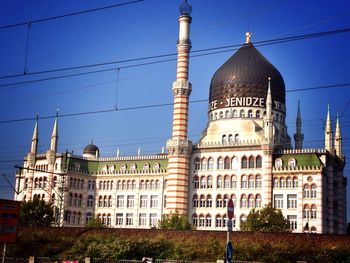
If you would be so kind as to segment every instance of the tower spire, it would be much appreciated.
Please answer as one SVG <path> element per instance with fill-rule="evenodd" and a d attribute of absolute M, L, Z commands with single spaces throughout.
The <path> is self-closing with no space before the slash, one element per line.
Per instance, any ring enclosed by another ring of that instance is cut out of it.
<path fill-rule="evenodd" d="M 191 48 L 190 33 L 190 25 L 192 19 L 190 15 L 192 8 L 190 4 L 186 0 L 180 5 L 179 28 L 179 37 L 177 47 L 178 56 L 177 59 L 177 69 L 176 80 L 173 82 L 172 91 L 174 98 L 173 118 L 172 127 L 172 138 L 167 141 L 168 158 L 169 158 L 168 164 L 167 195 L 167 213 L 171 213 L 177 211 L 181 214 L 187 214 L 188 190 L 188 181 L 189 159 L 192 148 L 192 144 L 188 137 L 188 119 L 189 97 L 192 89 L 191 84 L 188 80 L 189 64 L 189 53 Z"/>
<path fill-rule="evenodd" d="M 31 151 L 29 151 L 35 155 L 37 154 L 38 142 L 39 138 L 38 137 L 38 115 L 36 115 L 36 121 L 33 133 L 31 147 Z"/>
<path fill-rule="evenodd" d="M 269 76 L 268 81 L 268 90 L 266 100 L 266 114 L 264 117 L 264 135 L 265 143 L 264 143 L 269 149 L 269 151 L 272 151 L 273 147 L 274 138 L 273 137 L 273 124 L 272 105 L 271 85 L 271 79 Z"/>
<path fill-rule="evenodd" d="M 57 150 L 58 136 L 58 111 L 59 113 L 58 109 L 56 112 L 56 116 L 54 125 L 51 138 L 50 150 L 55 152 L 56 154 Z"/>
<path fill-rule="evenodd" d="M 340 126 L 339 117 L 337 112 L 337 114 L 336 127 L 334 141 L 334 146 L 336 153 L 337 154 L 335 155 L 342 156 L 343 152 L 342 151 L 342 140 Z"/>
<path fill-rule="evenodd" d="M 304 136 L 301 132 L 301 127 L 302 123 L 301 121 L 300 106 L 300 102 L 298 99 L 298 108 L 296 122 L 296 133 L 294 135 L 295 145 L 295 149 L 302 149 L 302 147 Z"/>
<path fill-rule="evenodd" d="M 327 119 L 326 119 L 325 136 L 325 149 L 329 151 L 333 150 L 333 143 L 332 139 L 333 135 L 332 127 L 330 113 L 330 106 L 328 102 Z"/>

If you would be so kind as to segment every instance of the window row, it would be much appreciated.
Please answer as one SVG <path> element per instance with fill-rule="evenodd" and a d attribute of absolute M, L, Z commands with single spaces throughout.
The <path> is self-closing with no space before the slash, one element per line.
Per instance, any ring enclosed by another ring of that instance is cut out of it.
<path fill-rule="evenodd" d="M 260 194 L 255 195 L 255 197 L 252 193 L 247 196 L 246 194 L 242 194 L 240 199 L 240 203 L 239 204 L 241 208 L 260 208 L 262 205 L 262 199 Z M 204 207 L 208 208 L 212 207 L 213 203 L 212 196 L 210 195 L 205 196 L 204 194 L 203 194 L 199 196 L 195 194 L 192 199 L 192 202 L 193 208 L 204 208 Z M 230 197 L 228 194 L 222 195 L 218 194 L 216 197 L 215 202 L 215 207 L 218 208 L 223 208 L 227 207 L 228 200 L 231 198 L 235 207 L 237 206 L 236 201 L 236 195 L 234 194 L 233 193 Z"/>
<path fill-rule="evenodd" d="M 285 178 L 283 177 L 280 178 L 274 177 L 273 186 L 275 188 L 297 188 L 298 186 L 298 181 L 297 177 L 290 178 L 290 177 Z"/>
<path fill-rule="evenodd" d="M 213 222 L 212 215 L 208 214 L 207 215 L 199 214 L 201 215 L 193 214 L 192 217 L 192 225 L 198 227 L 213 227 Z M 228 218 L 226 214 L 222 215 L 219 214 L 214 217 L 215 223 L 214 227 L 217 228 L 222 228 L 227 227 L 229 219 Z M 246 221 L 247 215 L 243 214 L 238 218 L 240 218 L 240 222 Z M 234 216 L 232 220 L 232 228 L 236 227 L 236 217 Z"/>
<path fill-rule="evenodd" d="M 119 226 L 125 226 L 123 225 L 130 226 L 134 226 L 134 223 L 137 223 L 139 227 L 140 226 L 146 227 L 148 226 L 152 227 L 156 227 L 158 223 L 158 217 L 156 213 L 149 213 L 151 214 L 143 213 L 139 213 L 138 218 L 138 222 L 134 222 L 134 214 L 132 213 L 124 213 L 126 214 L 121 213 L 117 213 L 116 216 L 116 225 Z"/>
<path fill-rule="evenodd" d="M 247 189 L 252 189 L 256 188 L 258 189 L 262 187 L 262 179 L 261 175 L 257 174 L 258 175 L 242 175 L 239 184 L 240 182 L 240 188 Z M 220 188 L 229 189 L 236 189 L 237 187 L 237 176 L 235 175 L 226 175 L 224 176 L 218 175 L 216 179 L 216 183 L 215 185 L 217 189 L 222 189 Z M 202 176 L 199 178 L 198 176 L 194 176 L 193 181 L 193 185 L 194 189 L 204 189 L 209 188 L 209 189 L 213 188 L 213 178 L 210 174 L 209 176 Z"/>
<path fill-rule="evenodd" d="M 95 188 L 95 181 L 93 180 L 88 180 L 88 190 L 94 190 Z"/>
<path fill-rule="evenodd" d="M 303 218 L 306 219 L 316 219 L 317 217 L 317 206 L 314 204 L 310 206 L 311 205 L 305 204 L 303 208 Z"/>
<path fill-rule="evenodd" d="M 79 179 L 73 178 L 71 177 L 69 180 L 69 186 L 70 188 L 78 190 L 79 189 L 83 189 L 84 185 L 84 181 L 83 179 Z"/>
<path fill-rule="evenodd" d="M 277 168 L 281 168 L 283 165 L 283 160 L 281 158 L 277 158 L 274 163 L 275 167 Z M 288 167 L 291 167 L 292 168 L 296 166 L 296 159 L 294 158 L 289 158 L 288 161 Z"/>
<path fill-rule="evenodd" d="M 311 187 L 309 184 L 305 184 L 303 188 L 303 198 L 317 198 L 317 188 L 316 184 L 312 184 Z"/>
<path fill-rule="evenodd" d="M 145 195 L 141 195 L 139 204 L 140 208 L 146 208 L 148 207 L 153 208 L 157 208 L 158 206 L 158 195 L 149 195 L 151 196 Z M 135 199 L 134 195 L 125 195 L 127 196 L 122 195 L 118 195 L 117 198 L 117 207 L 120 208 L 134 208 L 135 206 Z"/>
<path fill-rule="evenodd" d="M 68 205 L 70 206 L 81 207 L 82 205 L 82 198 L 83 200 L 82 194 L 70 193 L 69 192 L 68 201 Z"/>
<path fill-rule="evenodd" d="M 273 198 L 273 206 L 278 209 L 282 209 L 285 207 L 285 203 L 284 196 L 283 194 L 275 194 Z M 287 197 L 286 201 L 287 203 L 287 209 L 297 209 L 298 202 L 296 194 L 288 194 Z"/>
<path fill-rule="evenodd" d="M 41 194 L 34 194 L 33 197 L 33 199 L 38 199 L 45 200 L 45 194 L 39 195 Z M 24 200 L 26 197 L 25 195 Z"/>
<path fill-rule="evenodd" d="M 99 196 L 98 203 L 98 207 L 112 207 L 112 198 L 111 194 L 110 196 L 104 195 L 106 196 Z M 88 205 L 89 207 L 89 203 L 88 201 Z M 89 202 L 89 199 L 88 200 Z"/>
<path fill-rule="evenodd" d="M 102 190 L 112 190 L 113 188 L 113 182 L 114 184 L 113 180 L 109 181 L 111 180 L 105 180 L 103 181 L 99 181 L 99 189 Z"/>
<path fill-rule="evenodd" d="M 116 165 L 112 164 L 108 165 L 109 164 L 105 164 L 102 168 L 102 172 L 107 173 L 113 173 L 117 172 L 117 170 Z M 128 169 L 133 172 L 137 170 L 137 164 L 133 163 L 132 163 L 129 168 L 127 164 L 122 164 L 120 167 L 120 171 L 122 172 L 126 172 Z M 149 163 L 145 163 L 142 168 L 143 171 L 149 171 L 151 170 L 151 166 Z M 161 167 L 159 163 L 155 163 L 152 167 L 153 171 L 157 171 L 160 170 L 160 166 Z"/>
<path fill-rule="evenodd" d="M 46 189 L 48 184 L 47 179 L 47 177 L 36 177 L 34 180 L 34 189 Z M 24 184 L 27 185 L 27 182 Z"/>
<path fill-rule="evenodd" d="M 216 112 L 209 114 L 209 119 L 210 121 L 222 119 L 235 118 L 261 118 L 266 115 L 266 111 L 254 110 L 251 109 L 247 110 L 243 109 L 239 110 L 233 109 L 235 110 L 229 110 Z M 277 113 L 272 113 L 273 119 L 280 122 L 284 123 L 285 119 L 285 115 Z"/>
<path fill-rule="evenodd" d="M 236 156 L 232 157 L 219 157 L 216 161 L 216 163 L 215 168 L 219 170 L 228 169 L 237 169 L 241 168 L 245 169 L 250 168 L 250 169 L 257 168 L 262 168 L 262 157 L 259 155 L 255 157 L 253 156 L 248 157 L 244 156 L 241 159 L 241 163 L 239 163 L 239 161 L 237 157 Z M 204 158 L 200 159 L 198 156 L 194 161 L 194 169 L 197 170 L 214 170 L 214 159 L 211 157 L 207 158 L 209 159 Z"/>
<path fill-rule="evenodd" d="M 82 214 L 79 212 L 72 211 L 74 212 L 72 212 L 68 210 L 64 212 L 64 221 L 69 224 L 80 224 L 81 222 Z"/>

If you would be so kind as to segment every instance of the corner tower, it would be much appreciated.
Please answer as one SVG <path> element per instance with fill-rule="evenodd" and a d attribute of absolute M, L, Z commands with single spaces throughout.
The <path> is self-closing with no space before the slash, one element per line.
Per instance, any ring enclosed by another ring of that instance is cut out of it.
<path fill-rule="evenodd" d="M 300 105 L 300 101 L 298 101 L 298 108 L 296 122 L 296 133 L 294 134 L 295 148 L 296 149 L 302 149 L 303 142 L 304 136 L 301 132 L 301 128 L 302 122 L 301 122 Z"/>
<path fill-rule="evenodd" d="M 189 62 L 189 53 L 191 48 L 190 33 L 190 25 L 192 19 L 190 15 L 192 8 L 190 4 L 186 0 L 180 5 L 179 28 L 179 37 L 177 47 L 178 54 L 176 79 L 173 83 L 172 91 L 174 98 L 173 118 L 172 127 L 172 138 L 168 140 L 167 144 L 168 154 L 168 177 L 167 182 L 166 213 L 171 213 L 176 211 L 183 215 L 187 213 L 189 165 L 189 158 L 192 148 L 192 143 L 188 139 L 188 116 L 189 98 L 191 91 L 191 84 L 188 80 Z"/>

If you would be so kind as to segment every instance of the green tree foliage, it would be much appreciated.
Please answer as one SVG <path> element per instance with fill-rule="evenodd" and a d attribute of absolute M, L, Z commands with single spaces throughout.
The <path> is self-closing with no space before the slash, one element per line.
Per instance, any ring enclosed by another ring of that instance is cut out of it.
<path fill-rule="evenodd" d="M 290 228 L 288 220 L 283 217 L 281 210 L 274 208 L 270 205 L 269 205 L 259 210 L 254 210 L 256 209 L 251 210 L 248 216 L 246 221 L 241 224 L 241 230 L 246 231 L 251 231 L 274 232 L 290 232 Z"/>
<path fill-rule="evenodd" d="M 47 203 L 43 200 L 36 199 L 26 202 L 25 200 L 22 204 L 20 213 L 19 224 L 22 226 L 50 226 L 54 221 L 53 210 L 53 206 L 51 203 Z"/>
<path fill-rule="evenodd" d="M 106 226 L 101 222 L 101 220 L 97 218 L 96 218 L 92 218 L 86 226 L 92 228 L 102 228 Z"/>
<path fill-rule="evenodd" d="M 188 230 L 192 229 L 190 224 L 189 223 L 186 215 L 179 214 L 177 210 L 175 213 L 168 214 L 163 216 L 161 220 L 159 221 L 158 226 L 161 229 L 167 229 L 184 230 Z"/>

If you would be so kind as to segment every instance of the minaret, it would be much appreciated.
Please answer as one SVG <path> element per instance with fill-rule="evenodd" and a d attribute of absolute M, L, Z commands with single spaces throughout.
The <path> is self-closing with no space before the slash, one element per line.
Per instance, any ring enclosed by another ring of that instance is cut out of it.
<path fill-rule="evenodd" d="M 190 24 L 192 19 L 190 15 L 192 8 L 190 4 L 186 0 L 180 5 L 179 28 L 179 37 L 177 47 L 178 54 L 176 79 L 173 83 L 172 91 L 174 98 L 173 118 L 172 129 L 172 138 L 168 140 L 167 144 L 168 156 L 168 175 L 166 189 L 166 213 L 172 213 L 176 211 L 181 214 L 187 214 L 188 191 L 189 169 L 189 159 L 192 148 L 192 143 L 188 139 L 187 135 L 188 127 L 188 116 L 189 98 L 191 91 L 191 84 L 188 80 L 189 58 L 189 53 L 191 48 L 190 35 Z"/>
<path fill-rule="evenodd" d="M 337 113 L 336 127 L 334 141 L 334 145 L 335 151 L 337 156 L 341 156 L 343 155 L 342 148 L 342 140 L 340 128 L 339 117 Z"/>
<path fill-rule="evenodd" d="M 300 102 L 298 99 L 298 107 L 296 123 L 296 133 L 294 134 L 295 148 L 296 149 L 302 149 L 303 142 L 304 136 L 301 132 L 301 127 L 302 123 L 301 121 L 300 106 Z"/>
<path fill-rule="evenodd" d="M 330 107 L 328 103 L 327 120 L 326 119 L 325 135 L 325 149 L 329 151 L 332 151 L 333 149 L 333 134 L 331 121 L 330 114 Z"/>
<path fill-rule="evenodd" d="M 269 76 L 268 81 L 268 90 L 266 100 L 266 114 L 264 117 L 264 141 L 262 142 L 263 158 L 263 179 L 264 183 L 263 198 L 263 205 L 272 204 L 272 183 L 273 179 L 272 172 L 273 163 L 272 165 L 273 157 L 274 142 L 273 127 L 272 102 L 271 87 L 271 79 Z"/>
<path fill-rule="evenodd" d="M 38 114 L 36 117 L 36 121 L 33 133 L 30 152 L 27 155 L 27 161 L 26 165 L 29 169 L 27 170 L 25 178 L 26 178 L 28 182 L 26 194 L 26 200 L 31 200 L 32 196 L 33 184 L 34 176 L 34 172 L 36 160 L 36 157 L 38 149 L 38 143 L 39 139 L 38 134 Z M 24 185 L 21 182 L 21 178 L 17 178 L 16 184 L 16 189 L 18 189 L 18 186 Z"/>
<path fill-rule="evenodd" d="M 52 133 L 51 140 L 50 148 L 47 152 L 46 154 L 46 158 L 48 163 L 48 186 L 47 190 L 48 196 L 45 201 L 52 201 L 52 194 L 53 188 L 52 190 L 53 182 L 53 173 L 55 170 L 55 165 L 57 149 L 58 139 L 58 111 L 57 109 L 55 121 Z"/>

